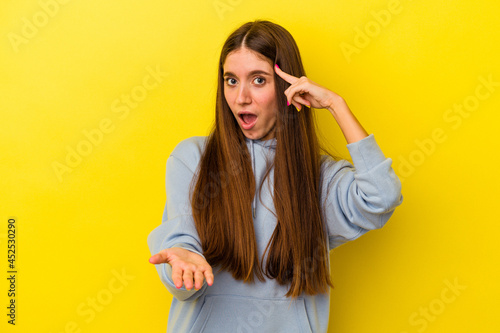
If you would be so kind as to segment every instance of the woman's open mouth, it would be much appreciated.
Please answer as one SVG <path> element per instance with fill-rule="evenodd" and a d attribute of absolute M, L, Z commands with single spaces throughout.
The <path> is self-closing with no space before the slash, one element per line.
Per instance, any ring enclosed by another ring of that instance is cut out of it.
<path fill-rule="evenodd" d="M 239 117 L 240 122 L 243 129 L 248 130 L 252 128 L 255 124 L 257 120 L 257 116 L 253 114 L 240 114 Z"/>

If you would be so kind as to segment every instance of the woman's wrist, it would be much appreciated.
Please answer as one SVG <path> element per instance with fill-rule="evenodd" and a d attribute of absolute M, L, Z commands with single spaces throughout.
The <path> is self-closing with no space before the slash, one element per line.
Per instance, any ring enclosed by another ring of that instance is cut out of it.
<path fill-rule="evenodd" d="M 368 134 L 351 111 L 344 99 L 340 96 L 335 94 L 331 99 L 331 102 L 327 108 L 333 116 L 341 129 L 345 137 L 348 144 L 351 143 L 356 142 L 368 136 Z"/>
<path fill-rule="evenodd" d="M 345 101 L 340 95 L 335 94 L 330 98 L 330 102 L 328 107 L 325 108 L 336 118 L 343 113 L 349 113 L 351 112 Z"/>

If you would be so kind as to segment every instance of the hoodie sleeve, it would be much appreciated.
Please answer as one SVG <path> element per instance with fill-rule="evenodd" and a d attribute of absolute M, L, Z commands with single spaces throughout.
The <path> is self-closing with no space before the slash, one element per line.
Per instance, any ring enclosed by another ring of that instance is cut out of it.
<path fill-rule="evenodd" d="M 324 160 L 322 164 L 323 174 L 323 185 L 322 192 L 323 204 L 328 231 L 330 250 L 347 242 L 358 238 L 370 230 L 382 228 L 392 215 L 396 207 L 402 204 L 401 183 L 391 166 L 392 162 L 391 158 L 386 158 L 375 140 L 374 135 L 371 134 L 361 140 L 347 145 L 350 154 L 354 165 L 345 160 L 335 161 L 327 155 L 323 156 Z"/>
<path fill-rule="evenodd" d="M 204 257 L 202 253 L 201 245 L 193 219 L 189 197 L 189 187 L 194 174 L 187 164 L 183 162 L 182 157 L 177 157 L 173 154 L 181 148 L 176 148 L 167 160 L 166 169 L 166 186 L 167 198 L 164 210 L 162 223 L 157 227 L 148 235 L 147 242 L 152 255 L 157 253 L 164 249 L 174 247 L 180 247 L 196 253 Z M 172 280 L 172 270 L 170 264 L 157 264 L 155 266 L 162 282 L 170 293 L 179 300 L 193 300 L 199 297 L 208 286 L 205 280 L 201 289 L 197 291 L 194 288 L 190 290 L 186 290 L 184 285 L 179 289 L 176 288 Z"/>

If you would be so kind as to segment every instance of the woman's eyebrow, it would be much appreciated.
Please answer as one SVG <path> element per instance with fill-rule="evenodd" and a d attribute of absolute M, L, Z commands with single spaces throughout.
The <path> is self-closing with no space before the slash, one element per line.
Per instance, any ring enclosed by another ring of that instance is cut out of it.
<path fill-rule="evenodd" d="M 251 75 L 260 74 L 270 76 L 271 74 L 265 71 L 261 70 L 254 70 L 249 73 L 249 75 Z M 226 72 L 222 75 L 225 77 L 226 76 L 232 76 L 236 77 L 236 75 L 234 73 L 230 72 Z"/>

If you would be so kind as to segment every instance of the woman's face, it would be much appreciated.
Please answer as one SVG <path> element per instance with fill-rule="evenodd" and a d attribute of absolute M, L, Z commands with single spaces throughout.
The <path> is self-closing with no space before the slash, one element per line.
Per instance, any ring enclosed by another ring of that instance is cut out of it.
<path fill-rule="evenodd" d="M 274 71 L 273 64 L 265 57 L 245 47 L 241 48 L 230 53 L 228 55 L 223 66 L 224 88 L 224 95 L 227 102 L 242 131 L 247 138 L 267 140 L 275 137 L 275 127 L 278 107 L 277 104 L 274 79 Z M 246 113 L 250 115 L 245 116 L 241 115 Z"/>

